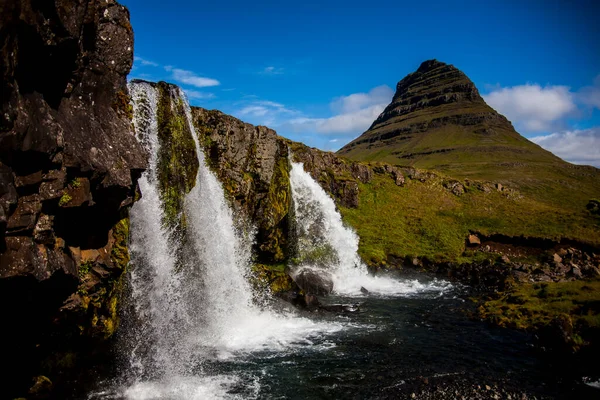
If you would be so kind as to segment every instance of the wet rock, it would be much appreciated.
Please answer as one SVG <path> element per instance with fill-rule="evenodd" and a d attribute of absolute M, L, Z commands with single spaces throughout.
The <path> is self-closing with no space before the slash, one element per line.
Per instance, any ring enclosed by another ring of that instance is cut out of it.
<path fill-rule="evenodd" d="M 15 186 L 18 188 L 23 188 L 29 186 L 34 186 L 39 185 L 42 181 L 42 170 L 35 172 L 26 176 L 19 176 L 15 178 Z"/>
<path fill-rule="evenodd" d="M 22 234 L 28 231 L 32 232 L 36 224 L 37 218 L 42 208 L 39 195 L 33 194 L 34 195 L 19 197 L 18 204 L 16 209 L 8 220 L 7 227 L 7 233 L 13 235 Z"/>
<path fill-rule="evenodd" d="M 0 240 L 0 295 L 3 303 L 11 302 L 9 313 L 2 323 L 12 328 L 2 332 L 0 369 L 10 372 L 4 375 L 3 396 L 13 398 L 26 396 L 33 377 L 39 377 L 41 368 L 51 369 L 47 360 L 59 346 L 66 351 L 87 349 L 80 342 L 89 339 L 87 350 L 101 343 L 113 333 L 117 323 L 116 305 L 120 296 L 122 269 L 114 268 L 108 277 L 95 285 L 94 304 L 87 300 L 70 310 L 61 310 L 63 303 L 77 292 L 80 281 L 80 260 L 68 248 L 103 249 L 108 256 L 99 263 L 127 265 L 127 226 L 122 225 L 134 196 L 138 178 L 145 168 L 147 156 L 133 135 L 126 77 L 133 63 L 133 34 L 127 9 L 113 0 L 6 0 L 0 7 L 0 93 Z M 62 370 L 47 375 L 55 388 L 69 372 Z M 106 331 L 92 333 L 90 327 L 100 320 L 105 322 Z M 46 387 L 46 383 L 39 381 L 33 386 Z M 98 265 L 107 271 L 109 265 Z"/>
<path fill-rule="evenodd" d="M 49 395 L 52 389 L 53 385 L 51 380 L 45 376 L 39 376 L 34 379 L 34 384 L 29 390 L 29 394 L 38 397 L 44 397 Z"/>
<path fill-rule="evenodd" d="M 37 243 L 48 245 L 53 245 L 55 242 L 55 237 L 53 229 L 53 224 L 54 216 L 50 215 L 42 214 L 39 218 L 33 232 L 34 238 Z"/>
<path fill-rule="evenodd" d="M 333 282 L 330 275 L 328 273 L 321 271 L 317 271 L 306 268 L 293 276 L 295 283 L 307 294 L 323 296 L 330 294 L 333 289 Z"/>
<path fill-rule="evenodd" d="M 361 286 L 360 291 L 361 293 L 365 294 L 369 294 L 369 291 L 365 288 Z"/>
<path fill-rule="evenodd" d="M 304 297 L 304 306 L 309 310 L 314 310 L 320 307 L 320 303 L 318 299 L 317 296 L 310 294 L 305 294 Z"/>
<path fill-rule="evenodd" d="M 352 313 L 360 311 L 360 305 L 358 304 L 332 304 L 328 305 L 322 305 L 319 307 L 320 309 L 328 312 L 345 313 Z"/>

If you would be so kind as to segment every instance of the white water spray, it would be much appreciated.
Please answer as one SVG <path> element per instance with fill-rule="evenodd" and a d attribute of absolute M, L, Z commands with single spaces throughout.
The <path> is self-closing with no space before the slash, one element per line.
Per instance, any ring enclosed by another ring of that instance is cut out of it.
<path fill-rule="evenodd" d="M 252 290 L 247 279 L 251 258 L 251 242 L 235 229 L 232 212 L 226 202 L 221 184 L 208 168 L 192 122 L 191 112 L 187 101 L 179 89 L 170 87 L 173 111 L 177 112 L 177 104 L 183 103 L 187 125 L 194 138 L 199 166 L 195 187 L 185 196 L 184 207 L 187 228 L 185 244 L 162 225 L 163 214 L 158 183 L 158 155 L 159 148 L 157 114 L 158 91 L 152 84 L 141 82 L 130 83 L 134 109 L 134 123 L 138 139 L 150 154 L 149 167 L 139 181 L 142 198 L 131 210 L 131 249 L 132 263 L 131 282 L 132 300 L 135 310 L 135 321 L 128 324 L 127 343 L 130 352 L 126 375 L 128 387 L 119 395 L 131 399 L 169 398 L 173 399 L 230 398 L 228 390 L 240 380 L 237 376 L 211 374 L 206 364 L 212 360 L 237 358 L 255 352 L 279 352 L 309 346 L 315 341 L 330 346 L 318 338 L 343 329 L 342 324 L 317 322 L 264 309 L 252 302 Z M 177 263 L 178 252 L 185 249 L 185 258 L 182 263 Z"/>
<path fill-rule="evenodd" d="M 369 274 L 367 268 L 358 255 L 359 238 L 353 230 L 344 224 L 333 200 L 310 175 L 304 169 L 302 163 L 292 163 L 290 177 L 296 220 L 296 230 L 301 263 L 295 267 L 297 271 L 307 268 L 324 271 L 331 275 L 334 283 L 334 292 L 347 295 L 361 295 L 361 287 L 366 288 L 369 292 L 385 295 L 404 295 L 427 291 L 439 291 L 447 287 L 447 283 L 436 282 L 423 284 L 416 280 L 400 280 L 382 276 L 373 276 Z M 312 257 L 315 253 L 318 257 Z"/>

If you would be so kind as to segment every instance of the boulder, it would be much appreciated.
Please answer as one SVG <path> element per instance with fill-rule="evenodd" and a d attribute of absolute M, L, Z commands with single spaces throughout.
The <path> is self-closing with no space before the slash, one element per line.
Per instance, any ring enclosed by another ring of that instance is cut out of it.
<path fill-rule="evenodd" d="M 576 266 L 573 266 L 570 272 L 570 275 L 578 279 L 584 278 L 580 268 Z"/>
<path fill-rule="evenodd" d="M 555 253 L 553 255 L 553 261 L 556 263 L 562 263 L 563 259 L 562 258 L 559 254 Z"/>
<path fill-rule="evenodd" d="M 333 282 L 330 275 L 323 271 L 317 271 L 312 269 L 304 268 L 293 277 L 296 284 L 307 294 L 325 296 L 331 293 L 333 289 Z"/>
<path fill-rule="evenodd" d="M 476 246 L 481 244 L 481 242 L 477 235 L 471 234 L 470 233 L 467 240 L 469 245 L 472 246 Z"/>

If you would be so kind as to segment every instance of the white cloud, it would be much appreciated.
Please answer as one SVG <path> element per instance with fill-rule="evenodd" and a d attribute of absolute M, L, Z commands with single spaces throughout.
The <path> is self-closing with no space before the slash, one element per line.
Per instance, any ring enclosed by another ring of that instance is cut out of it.
<path fill-rule="evenodd" d="M 543 87 L 537 84 L 528 84 L 506 88 L 499 88 L 483 96 L 487 103 L 514 123 L 518 129 L 527 132 L 538 132 L 551 129 L 560 121 L 575 111 L 576 107 L 573 94 L 568 86 L 549 86 Z"/>
<path fill-rule="evenodd" d="M 342 96 L 337 98 L 332 101 L 331 106 L 332 111 L 343 114 L 355 112 L 373 105 L 388 104 L 393 96 L 394 92 L 391 88 L 386 85 L 382 85 L 372 89 L 367 93 L 357 93 L 346 96 Z"/>
<path fill-rule="evenodd" d="M 595 127 L 590 129 L 559 132 L 530 138 L 530 140 L 536 143 L 547 150 L 568 161 L 577 164 L 585 164 L 600 167 L 600 127 Z"/>
<path fill-rule="evenodd" d="M 187 96 L 190 100 L 194 99 L 195 100 L 199 100 L 212 99 L 216 97 L 213 93 L 204 92 L 196 91 L 197 90 L 184 89 L 185 92 Z"/>
<path fill-rule="evenodd" d="M 353 135 L 357 135 L 365 131 L 381 113 L 389 103 L 393 95 L 393 90 L 387 86 L 379 86 L 366 93 L 357 93 L 346 96 L 339 97 L 333 100 L 330 105 L 331 109 L 339 114 L 326 118 L 294 118 L 282 124 L 281 128 L 287 130 L 297 133 L 305 132 L 348 136 Z"/>
<path fill-rule="evenodd" d="M 256 124 L 264 125 L 272 127 L 277 126 L 282 119 L 291 117 L 289 115 L 296 115 L 300 113 L 295 110 L 291 109 L 280 103 L 267 100 L 254 100 L 257 96 L 244 96 L 244 98 L 253 100 L 245 100 L 241 102 L 244 106 L 240 109 L 234 112 L 234 114 L 243 118 L 250 118 L 250 122 Z"/>
<path fill-rule="evenodd" d="M 199 88 L 216 86 L 221 85 L 219 81 L 211 78 L 201 77 L 197 75 L 192 71 L 175 68 L 171 66 L 166 66 L 164 70 L 171 72 L 171 78 L 176 81 L 180 83 L 189 85 L 194 86 Z"/>
<path fill-rule="evenodd" d="M 380 104 L 349 113 L 336 115 L 328 118 L 297 118 L 289 120 L 284 126 L 294 132 L 310 132 L 326 134 L 356 134 L 361 133 L 366 130 L 381 113 L 385 108 L 387 104 Z"/>
<path fill-rule="evenodd" d="M 267 75 L 280 75 L 284 73 L 284 68 L 280 68 L 272 66 L 266 66 L 262 71 L 261 69 L 260 74 Z"/>
<path fill-rule="evenodd" d="M 261 117 L 266 115 L 269 111 L 270 110 L 266 107 L 260 106 L 247 106 L 239 110 L 238 114 L 243 115 L 248 115 L 256 117 Z"/>
<path fill-rule="evenodd" d="M 147 66 L 158 67 L 159 65 L 158 63 L 145 59 L 139 56 L 134 56 L 134 62 L 135 62 L 142 66 Z"/>
<path fill-rule="evenodd" d="M 580 90 L 577 95 L 578 99 L 582 104 L 600 109 L 600 74 L 595 79 L 593 85 L 585 87 Z"/>

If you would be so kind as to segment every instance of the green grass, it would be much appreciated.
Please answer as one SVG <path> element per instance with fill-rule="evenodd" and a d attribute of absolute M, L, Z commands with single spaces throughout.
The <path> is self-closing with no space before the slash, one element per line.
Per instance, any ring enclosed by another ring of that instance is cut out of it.
<path fill-rule="evenodd" d="M 542 283 L 521 285 L 495 299 L 483 302 L 479 308 L 479 313 L 482 317 L 502 326 L 530 331 L 534 331 L 548 326 L 558 321 L 572 329 L 570 344 L 576 349 L 587 342 L 594 340 L 594 336 L 600 332 L 600 279 L 590 281 L 579 281 L 552 283 Z"/>
<path fill-rule="evenodd" d="M 493 191 L 488 193 L 470 187 L 460 198 L 443 187 L 444 178 L 440 177 L 424 183 L 409 179 L 404 187 L 398 187 L 389 176 L 374 174 L 373 180 L 367 184 L 359 183 L 359 208 L 339 208 L 345 221 L 356 230 L 360 238 L 359 253 L 371 265 L 380 264 L 390 255 L 401 257 L 411 256 L 426 257 L 435 261 L 464 261 L 465 240 L 469 232 L 476 231 L 486 235 L 497 234 L 554 239 L 568 238 L 600 246 L 600 219 L 591 215 L 586 209 L 577 212 L 547 204 L 527 197 L 511 196 L 504 192 Z"/>

